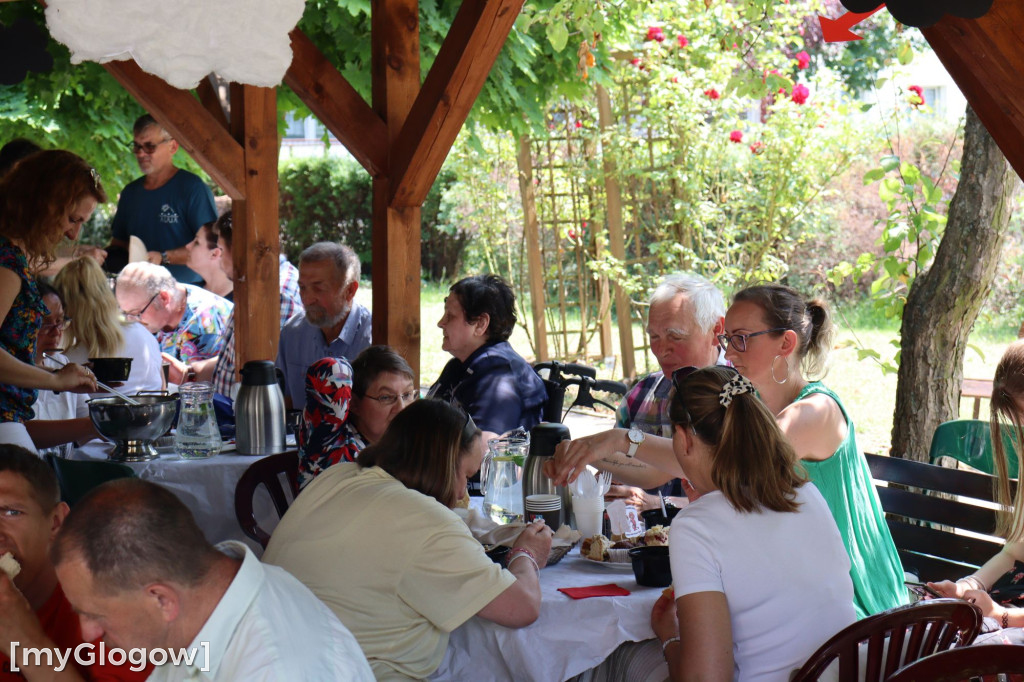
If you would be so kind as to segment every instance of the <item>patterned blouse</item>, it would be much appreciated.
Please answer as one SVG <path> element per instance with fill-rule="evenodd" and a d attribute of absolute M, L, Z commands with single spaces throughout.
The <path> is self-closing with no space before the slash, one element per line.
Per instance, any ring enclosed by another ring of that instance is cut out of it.
<path fill-rule="evenodd" d="M 327 468 L 342 461 L 354 462 L 357 455 L 367 444 L 364 438 L 348 420 L 352 386 L 352 368 L 346 358 L 328 358 L 319 359 L 309 367 L 306 376 L 306 404 L 297 440 L 299 455 L 299 484 L 301 489 Z"/>
<path fill-rule="evenodd" d="M 35 343 L 44 317 L 48 312 L 37 289 L 34 277 L 29 272 L 26 257 L 20 248 L 12 244 L 6 237 L 0 236 L 0 266 L 16 273 L 22 281 L 20 289 L 0 328 L 0 347 L 22 362 L 34 364 Z M 34 415 L 31 405 L 36 401 L 37 390 L 0 383 L 0 422 L 24 422 L 30 420 Z"/>

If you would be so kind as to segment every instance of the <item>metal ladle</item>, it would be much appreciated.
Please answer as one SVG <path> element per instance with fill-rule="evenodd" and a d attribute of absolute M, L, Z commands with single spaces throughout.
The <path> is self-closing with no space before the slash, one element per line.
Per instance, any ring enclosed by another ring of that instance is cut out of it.
<path fill-rule="evenodd" d="M 143 404 L 138 401 L 97 380 L 96 383 L 98 387 L 120 398 L 129 404 L 137 406 Z M 54 362 L 62 367 L 67 366 L 67 363 L 56 357 L 48 353 L 43 353 L 43 357 Z"/>

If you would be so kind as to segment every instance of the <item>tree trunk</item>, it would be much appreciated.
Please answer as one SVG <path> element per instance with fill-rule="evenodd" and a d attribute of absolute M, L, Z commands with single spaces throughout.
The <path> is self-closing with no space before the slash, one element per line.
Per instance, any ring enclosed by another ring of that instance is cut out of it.
<path fill-rule="evenodd" d="M 963 358 L 969 334 L 991 286 L 1011 214 L 1010 206 L 1018 181 L 1003 155 L 972 109 L 968 106 L 967 111 L 960 181 L 950 205 L 947 225 L 932 266 L 912 283 L 902 317 L 901 334 L 901 352 L 892 438 L 892 456 L 926 461 L 932 435 L 940 423 L 957 417 L 963 372 Z"/>

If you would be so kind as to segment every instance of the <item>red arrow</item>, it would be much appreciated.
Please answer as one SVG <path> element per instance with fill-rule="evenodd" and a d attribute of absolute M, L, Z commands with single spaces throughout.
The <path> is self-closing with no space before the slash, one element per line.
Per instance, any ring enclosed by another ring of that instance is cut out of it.
<path fill-rule="evenodd" d="M 869 12 L 861 13 L 854 13 L 848 12 L 835 19 L 829 18 L 819 15 L 819 22 L 825 42 L 843 42 L 860 40 L 863 38 L 849 30 L 853 26 L 869 17 L 883 8 L 884 3 Z"/>

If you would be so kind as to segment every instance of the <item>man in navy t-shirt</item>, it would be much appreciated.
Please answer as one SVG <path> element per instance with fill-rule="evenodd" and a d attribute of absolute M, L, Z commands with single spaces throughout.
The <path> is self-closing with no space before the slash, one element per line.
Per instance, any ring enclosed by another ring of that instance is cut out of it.
<path fill-rule="evenodd" d="M 194 238 L 200 227 L 218 219 L 212 192 L 197 175 L 174 167 L 173 159 L 179 144 L 148 114 L 139 118 L 134 125 L 132 149 L 143 175 L 126 186 L 120 196 L 112 227 L 111 247 L 127 250 L 131 235 L 140 238 L 147 248 L 149 262 L 166 266 L 177 281 L 190 284 L 202 284 L 202 278 L 185 265 L 188 257 L 186 247 Z"/>

